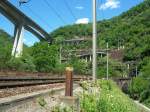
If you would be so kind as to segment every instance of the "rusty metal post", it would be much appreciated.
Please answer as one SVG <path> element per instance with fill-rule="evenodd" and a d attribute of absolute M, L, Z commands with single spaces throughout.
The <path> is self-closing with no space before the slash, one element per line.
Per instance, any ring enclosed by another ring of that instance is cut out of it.
<path fill-rule="evenodd" d="M 66 81 L 65 92 L 65 96 L 72 96 L 73 94 L 73 68 L 71 67 L 66 67 Z"/>

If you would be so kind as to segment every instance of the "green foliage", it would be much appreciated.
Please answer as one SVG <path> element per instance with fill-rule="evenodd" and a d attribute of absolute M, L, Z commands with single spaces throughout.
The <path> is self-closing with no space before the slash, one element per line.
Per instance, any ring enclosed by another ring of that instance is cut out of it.
<path fill-rule="evenodd" d="M 27 55 L 23 55 L 23 56 L 19 58 L 15 58 L 13 56 L 7 63 L 8 69 L 11 70 L 20 71 L 24 71 L 29 72 L 30 71 L 35 72 L 36 71 L 35 66 L 33 62 L 33 58 L 31 56 Z"/>
<path fill-rule="evenodd" d="M 6 33 L 4 31 L 0 30 L 0 70 L 10 70 L 25 71 L 36 71 L 35 69 L 35 65 L 33 63 L 33 58 L 28 54 L 29 53 L 24 51 L 23 56 L 19 58 L 15 58 L 11 56 L 12 46 L 12 40 L 10 36 Z"/>
<path fill-rule="evenodd" d="M 23 65 L 24 71 L 30 71 L 35 72 L 36 71 L 36 67 L 33 61 L 33 57 L 32 57 L 28 54 L 25 55 L 25 54 L 21 57 L 21 61 L 22 60 L 24 64 Z"/>
<path fill-rule="evenodd" d="M 143 66 L 141 71 L 142 75 L 141 73 L 142 77 L 146 78 L 150 78 L 150 59 L 148 57 L 147 64 Z"/>
<path fill-rule="evenodd" d="M 53 71 L 56 66 L 56 65 L 58 62 L 58 48 L 54 45 L 48 45 L 48 43 L 44 42 L 40 42 L 42 43 L 36 43 L 32 48 L 32 52 L 31 57 L 32 55 L 34 59 L 34 63 L 36 67 L 36 70 L 40 72 L 48 72 Z"/>
<path fill-rule="evenodd" d="M 57 62 L 55 69 L 54 67 L 53 72 L 58 74 L 63 75 L 65 72 L 65 68 L 67 67 L 66 63 L 60 63 L 62 64 L 58 63 Z"/>
<path fill-rule="evenodd" d="M 8 46 L 6 46 L 0 47 L 0 70 L 6 69 L 7 68 L 7 64 L 8 60 L 12 59 L 11 58 L 11 48 L 12 46 L 8 44 Z"/>
<path fill-rule="evenodd" d="M 93 87 L 100 88 L 98 93 L 96 94 L 91 93 L 85 90 L 81 96 L 81 108 L 83 112 L 139 112 L 138 108 L 137 107 L 134 102 L 130 99 L 124 94 L 122 92 L 113 81 L 101 80 L 99 80 L 96 85 L 96 86 Z"/>
<path fill-rule="evenodd" d="M 8 63 L 8 68 L 11 70 L 16 70 L 20 71 L 23 70 L 23 65 L 22 67 L 23 63 L 20 58 L 12 58 L 8 61 L 7 65 Z"/>
<path fill-rule="evenodd" d="M 59 106 L 55 106 L 51 111 L 52 112 L 74 112 L 72 107 L 71 107 L 64 105 L 57 105 Z"/>
<path fill-rule="evenodd" d="M 150 85 L 149 80 L 150 76 L 149 72 L 150 74 L 150 59 L 149 57 L 145 57 L 141 62 L 139 65 L 140 70 L 141 68 L 140 75 L 138 77 L 134 78 L 129 86 L 129 88 L 130 96 L 135 99 L 140 100 L 140 102 L 144 103 L 145 105 L 150 107 L 150 99 L 149 101 L 150 97 Z"/>
<path fill-rule="evenodd" d="M 97 109 L 98 111 L 97 107 L 96 103 L 97 105 L 97 101 L 95 97 L 91 95 L 85 94 L 84 93 L 83 99 L 81 101 L 81 108 L 83 112 L 98 112 Z M 88 108 L 87 109 L 87 107 L 88 107 Z"/>
<path fill-rule="evenodd" d="M 142 102 L 145 104 L 149 109 L 150 107 L 150 97 L 149 97 Z"/>
<path fill-rule="evenodd" d="M 45 107 L 47 103 L 46 102 L 43 97 L 40 97 L 37 99 L 39 104 L 41 107 Z"/>
<path fill-rule="evenodd" d="M 140 94 L 145 90 L 148 88 L 149 82 L 150 81 L 143 79 L 145 78 L 139 77 L 135 77 L 137 78 L 133 78 L 131 84 L 130 82 L 129 88 L 130 96 L 135 99 L 139 99 L 140 98 Z"/>
<path fill-rule="evenodd" d="M 2 30 L 0 30 L 0 70 L 6 69 L 7 67 L 7 61 L 11 59 L 11 47 L 12 49 L 11 39 L 9 35 Z"/>
<path fill-rule="evenodd" d="M 130 87 L 130 96 L 134 98 L 136 94 L 136 98 L 146 105 L 146 106 L 150 107 L 150 99 L 149 101 L 150 97 L 150 82 L 149 84 L 150 78 L 150 73 L 149 75 L 150 71 L 150 57 L 146 57 L 140 62 L 139 67 L 140 71 L 140 75 L 135 79 L 133 81 L 129 87 Z M 134 88 L 132 87 L 133 85 L 134 87 Z"/>
<path fill-rule="evenodd" d="M 79 24 L 81 25 L 75 25 L 71 26 L 73 25 L 69 25 L 66 27 L 61 27 L 58 29 L 51 33 L 51 37 L 55 37 L 56 41 L 57 40 L 59 39 L 56 39 L 62 37 L 64 39 L 70 39 L 76 36 L 80 36 L 78 37 L 84 36 L 88 36 L 92 34 L 92 28 L 91 24 L 85 25 Z"/>
<path fill-rule="evenodd" d="M 122 77 L 120 76 L 126 77 L 127 76 L 125 66 L 126 65 L 122 63 L 115 60 L 109 59 L 109 77 Z M 98 61 L 98 68 L 97 73 L 99 78 L 106 77 L 106 73 L 107 67 L 106 65 L 107 61 L 106 57 L 102 58 L 99 58 Z"/>
<path fill-rule="evenodd" d="M 146 89 L 141 92 L 140 96 L 139 101 L 143 103 L 150 108 L 150 84 L 148 84 Z M 149 80 L 148 79 L 148 81 L 149 81 Z"/>
<path fill-rule="evenodd" d="M 150 97 L 150 84 L 149 87 L 141 93 L 140 98 L 140 102 L 142 102 L 146 100 Z"/>
<path fill-rule="evenodd" d="M 88 67 L 88 63 L 84 60 L 80 60 L 76 58 L 72 58 L 69 63 L 74 69 L 74 72 L 78 74 L 88 74 L 89 70 Z"/>

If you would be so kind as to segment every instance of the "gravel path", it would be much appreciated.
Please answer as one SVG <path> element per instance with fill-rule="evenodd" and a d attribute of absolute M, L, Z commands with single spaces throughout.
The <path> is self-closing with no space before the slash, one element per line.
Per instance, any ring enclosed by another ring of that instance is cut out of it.
<path fill-rule="evenodd" d="M 38 91 L 48 89 L 57 88 L 55 87 L 60 87 L 64 86 L 64 83 L 56 83 L 58 84 L 53 84 L 39 85 L 34 86 L 20 87 L 12 88 L 0 89 L 0 98 L 9 97 L 10 96 L 14 96 L 20 94 L 29 93 Z"/>

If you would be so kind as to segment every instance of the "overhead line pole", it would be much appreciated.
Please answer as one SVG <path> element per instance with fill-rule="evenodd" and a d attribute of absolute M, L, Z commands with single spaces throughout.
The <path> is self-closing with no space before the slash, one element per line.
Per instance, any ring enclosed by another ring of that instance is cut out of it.
<path fill-rule="evenodd" d="M 93 0 L 93 51 L 92 49 L 93 53 L 92 68 L 92 74 L 93 80 L 96 80 L 96 76 L 97 66 L 97 62 L 96 58 L 97 60 L 96 51 L 96 46 L 97 40 L 96 42 L 97 35 L 96 22 L 96 0 Z"/>

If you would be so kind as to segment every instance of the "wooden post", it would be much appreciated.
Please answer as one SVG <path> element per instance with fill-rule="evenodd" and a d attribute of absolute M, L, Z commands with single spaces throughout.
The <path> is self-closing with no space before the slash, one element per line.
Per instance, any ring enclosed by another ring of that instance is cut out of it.
<path fill-rule="evenodd" d="M 71 67 L 66 67 L 66 81 L 65 92 L 65 96 L 73 96 L 73 78 L 72 80 L 73 76 L 73 68 Z"/>

